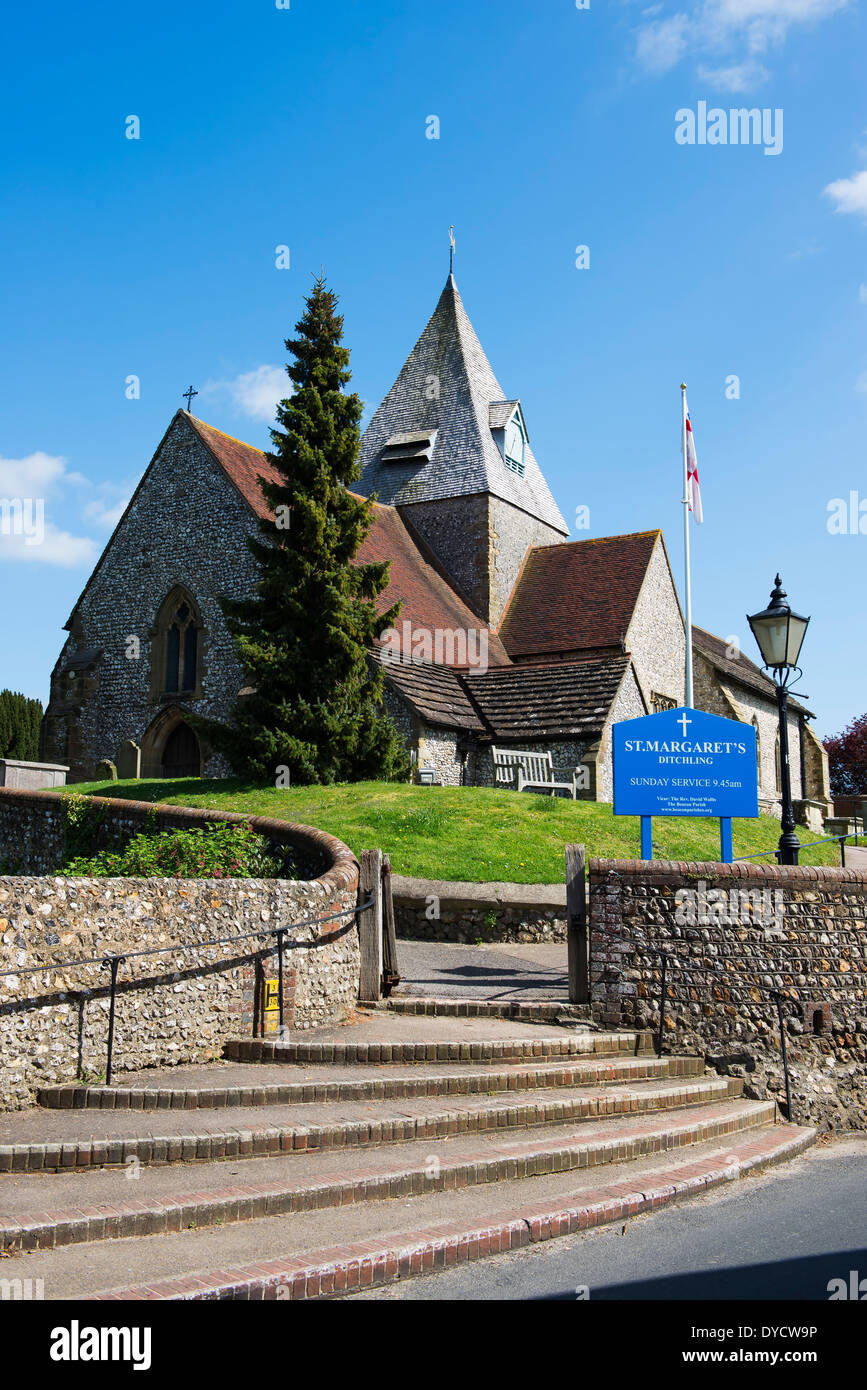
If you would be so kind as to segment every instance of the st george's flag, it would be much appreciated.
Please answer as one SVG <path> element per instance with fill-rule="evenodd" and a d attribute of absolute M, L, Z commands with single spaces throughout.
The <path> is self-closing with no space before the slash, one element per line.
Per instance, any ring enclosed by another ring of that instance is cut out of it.
<path fill-rule="evenodd" d="M 697 523 L 703 523 L 703 514 L 695 445 L 689 412 L 687 406 L 686 415 L 687 485 L 687 494 L 689 501 L 689 509 Z"/>

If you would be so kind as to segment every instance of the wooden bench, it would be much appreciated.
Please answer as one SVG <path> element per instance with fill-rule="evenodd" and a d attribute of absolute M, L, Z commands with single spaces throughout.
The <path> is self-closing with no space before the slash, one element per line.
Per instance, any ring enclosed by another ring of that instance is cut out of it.
<path fill-rule="evenodd" d="M 578 799 L 580 769 L 556 769 L 553 765 L 551 753 L 498 748 L 492 749 L 496 787 L 507 786 L 520 792 L 527 791 L 553 795 L 564 791 L 573 799 Z M 570 781 L 557 780 L 558 776 L 570 776 Z"/>

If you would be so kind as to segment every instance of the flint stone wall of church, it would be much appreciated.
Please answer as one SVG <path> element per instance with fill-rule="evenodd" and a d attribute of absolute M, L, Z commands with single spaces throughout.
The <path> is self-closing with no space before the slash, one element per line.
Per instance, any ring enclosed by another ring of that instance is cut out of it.
<path fill-rule="evenodd" d="M 482 622 L 496 626 L 500 621 L 529 548 L 565 542 L 568 537 L 510 504 L 487 494 L 414 504 L 400 508 L 401 515 L 406 518 L 430 548 Z"/>
<path fill-rule="evenodd" d="M 685 634 L 683 621 L 662 541 L 655 544 L 626 638 L 626 643 L 651 713 L 651 697 L 655 694 L 666 696 L 682 706 L 684 700 Z"/>
<path fill-rule="evenodd" d="M 74 879 L 42 875 L 34 865 L 26 875 L 0 877 L 0 1109 L 15 1109 L 34 1103 L 39 1086 L 95 1078 L 104 1072 L 108 1014 L 106 955 L 178 946 L 167 954 L 129 959 L 119 967 L 114 1064 L 118 1072 L 218 1058 L 227 1039 L 251 1034 L 261 1015 L 261 979 L 277 977 L 273 936 L 209 946 L 203 943 L 286 926 L 284 961 L 284 1022 L 290 1028 L 305 1029 L 334 1020 L 357 1002 L 359 975 L 358 935 L 355 915 L 292 932 L 294 924 L 356 907 L 359 869 L 349 848 L 320 831 L 257 820 L 255 826 L 303 853 L 318 864 L 318 876 L 307 880 Z M 36 863 L 55 863 L 63 833 L 53 795 L 9 792 L 10 801 L 29 796 L 35 803 L 20 820 L 25 833 L 20 841 Z M 222 819 L 220 814 L 172 808 L 165 820 Z M 0 796 L 0 828 L 9 843 L 8 807 Z M 40 968 L 23 976 L 2 975 L 2 969 Z M 71 966 L 66 963 L 96 957 L 94 965 Z"/>
<path fill-rule="evenodd" d="M 202 716 L 225 719 L 243 682 L 243 674 L 218 601 L 221 594 L 244 598 L 255 588 L 256 568 L 243 539 L 256 525 L 249 508 L 191 427 L 182 417 L 170 429 L 155 461 L 78 606 L 74 630 L 65 644 L 59 666 L 76 650 L 105 648 L 94 677 L 78 697 L 82 712 L 76 721 L 80 745 L 67 751 L 57 674 L 54 679 L 42 756 L 71 764 L 70 781 L 91 779 L 102 759 L 114 760 L 121 743 L 130 738 L 140 746 L 146 730 L 161 710 L 174 705 Z M 151 630 L 163 601 L 177 584 L 186 587 L 198 603 L 203 623 L 203 695 L 201 699 L 153 698 L 151 691 Z M 222 759 L 214 759 L 203 771 L 208 775 L 224 775 L 228 768 Z M 127 657 L 131 637 L 139 638 L 140 654 L 136 660 Z"/>
<path fill-rule="evenodd" d="M 669 966 L 665 1012 L 666 1050 L 700 1051 L 721 1074 L 742 1076 L 748 1096 L 785 1100 L 785 1090 L 775 1003 L 766 991 L 777 988 L 788 996 L 786 1027 L 795 1120 L 843 1130 L 867 1128 L 867 875 L 852 870 L 629 861 L 594 859 L 589 860 L 592 1009 L 594 1020 L 605 1026 L 659 1028 L 660 959 L 648 949 L 662 950 L 696 968 L 691 974 Z M 703 909 L 697 894 L 703 885 L 706 894 L 723 889 L 726 903 L 707 897 Z M 684 888 L 693 894 L 694 925 L 690 923 L 688 905 L 676 895 Z M 769 897 L 729 898 L 731 891 Z"/>
<path fill-rule="evenodd" d="M 646 707 L 633 668 L 629 666 L 611 708 L 602 736 L 597 757 L 597 799 L 606 802 L 613 802 L 613 773 L 611 728 L 613 724 L 625 720 L 642 717 L 649 712 Z"/>

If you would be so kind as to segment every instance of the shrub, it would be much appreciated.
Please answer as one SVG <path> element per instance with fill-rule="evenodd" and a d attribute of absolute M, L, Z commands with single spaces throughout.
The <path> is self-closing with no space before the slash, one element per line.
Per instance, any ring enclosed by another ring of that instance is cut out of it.
<path fill-rule="evenodd" d="M 66 862 L 62 874 L 68 877 L 221 878 L 267 878 L 295 876 L 290 854 L 272 850 L 267 840 L 247 824 L 213 823 L 200 828 L 139 835 L 120 851 L 104 850 L 90 857 L 75 857 Z"/>

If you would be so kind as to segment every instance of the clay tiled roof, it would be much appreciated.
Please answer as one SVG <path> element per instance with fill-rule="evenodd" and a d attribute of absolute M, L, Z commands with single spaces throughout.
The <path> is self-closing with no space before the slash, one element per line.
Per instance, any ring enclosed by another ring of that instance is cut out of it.
<path fill-rule="evenodd" d="M 380 611 L 385 611 L 400 599 L 404 601 L 398 622 L 430 630 L 479 630 L 485 626 L 450 585 L 434 561 L 414 540 L 395 508 L 373 503 L 373 525 L 359 551 L 359 563 L 390 561 L 390 582 L 378 600 Z M 191 424 L 256 514 L 264 518 L 270 514 L 258 482 L 259 476 L 279 482 L 279 475 L 262 452 L 229 436 L 189 415 Z M 491 665 L 507 664 L 508 657 L 498 637 L 489 632 L 488 660 Z"/>
<path fill-rule="evenodd" d="M 259 475 L 272 482 L 280 482 L 280 476 L 261 451 L 226 434 L 185 412 L 179 412 L 185 415 L 197 433 L 208 446 L 214 456 L 240 492 L 258 515 L 264 518 L 268 516 L 269 512 L 258 483 Z"/>
<path fill-rule="evenodd" d="M 530 552 L 498 632 L 511 658 L 619 647 L 628 630 L 654 545 L 662 532 L 656 530 L 629 535 L 536 548 Z"/>
<path fill-rule="evenodd" d="M 754 691 L 769 700 L 776 702 L 776 693 L 774 684 L 755 663 L 742 654 L 735 659 L 728 655 L 728 644 L 714 634 L 693 625 L 693 639 L 694 649 L 708 660 L 721 677 Z M 811 714 L 803 705 L 791 696 L 789 702 L 790 709 Z"/>
<path fill-rule="evenodd" d="M 598 739 L 629 663 L 625 656 L 595 661 L 565 662 L 548 666 L 526 665 L 490 670 L 484 674 L 465 674 L 461 678 L 494 738 L 499 741 L 517 742 L 547 738 L 573 737 L 590 740 Z"/>

